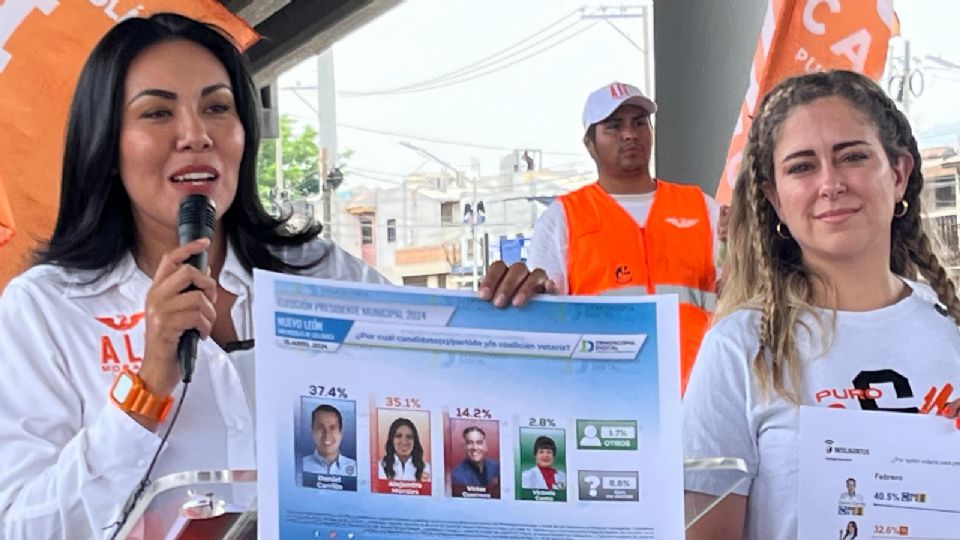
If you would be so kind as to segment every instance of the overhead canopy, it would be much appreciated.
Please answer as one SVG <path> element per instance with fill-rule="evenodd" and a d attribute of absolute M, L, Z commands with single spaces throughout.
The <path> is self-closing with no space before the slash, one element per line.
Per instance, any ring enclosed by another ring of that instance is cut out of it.
<path fill-rule="evenodd" d="M 220 0 L 223 5 L 246 20 L 264 38 L 247 50 L 258 85 L 265 86 L 283 72 L 303 60 L 328 48 L 339 39 L 399 4 L 399 0 Z"/>

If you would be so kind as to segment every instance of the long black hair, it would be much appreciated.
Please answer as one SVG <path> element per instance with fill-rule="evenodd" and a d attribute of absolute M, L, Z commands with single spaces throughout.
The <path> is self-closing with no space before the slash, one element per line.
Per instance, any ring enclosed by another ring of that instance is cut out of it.
<path fill-rule="evenodd" d="M 82 69 L 71 106 L 66 135 L 59 212 L 53 235 L 36 256 L 36 262 L 78 269 L 110 271 L 128 252 L 137 253 L 137 235 L 130 200 L 119 175 L 119 145 L 125 83 L 131 61 L 151 46 L 170 40 L 187 40 L 208 49 L 225 68 L 233 88 L 237 112 L 245 132 L 244 148 L 239 170 L 238 186 L 234 201 L 224 214 L 220 224 L 244 268 L 249 271 L 254 267 L 283 272 L 295 272 L 313 265 L 300 266 L 288 264 L 270 252 L 268 246 L 299 246 L 317 237 L 322 226 L 312 222 L 297 232 L 285 230 L 286 220 L 274 218 L 263 207 L 258 197 L 256 179 L 256 164 L 259 142 L 259 105 L 256 89 L 246 60 L 223 30 L 177 14 L 163 13 L 147 18 L 132 18 L 115 25 L 97 44 Z"/>
<path fill-rule="evenodd" d="M 383 468 L 387 478 L 392 479 L 397 475 L 394 469 L 394 459 L 396 455 L 396 449 L 393 441 L 399 428 L 403 426 L 407 426 L 411 429 L 414 440 L 414 445 L 411 455 L 411 459 L 416 469 L 415 479 L 421 480 L 423 472 L 425 468 L 425 463 L 423 458 L 424 452 L 417 429 L 413 422 L 406 418 L 398 418 L 391 423 L 385 445 L 385 455 L 382 461 Z"/>

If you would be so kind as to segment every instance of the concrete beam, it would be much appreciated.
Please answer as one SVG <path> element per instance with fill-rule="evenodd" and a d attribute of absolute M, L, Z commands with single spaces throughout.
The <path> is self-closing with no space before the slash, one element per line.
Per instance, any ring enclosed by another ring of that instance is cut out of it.
<path fill-rule="evenodd" d="M 254 26 L 264 38 L 247 51 L 257 84 L 262 86 L 268 84 L 281 73 L 308 57 L 319 53 L 364 24 L 399 4 L 400 0 L 278 0 L 271 3 L 284 5 Z M 247 9 L 253 9 L 252 3 Z M 258 9 L 261 2 L 257 1 Z"/>
<path fill-rule="evenodd" d="M 747 88 L 750 69 L 768 0 L 726 0 L 718 2 L 705 2 L 701 0 L 660 0 L 654 4 L 654 38 L 657 112 L 656 117 L 656 166 L 658 176 L 668 180 L 699 185 L 709 194 L 715 193 L 738 114 Z"/>

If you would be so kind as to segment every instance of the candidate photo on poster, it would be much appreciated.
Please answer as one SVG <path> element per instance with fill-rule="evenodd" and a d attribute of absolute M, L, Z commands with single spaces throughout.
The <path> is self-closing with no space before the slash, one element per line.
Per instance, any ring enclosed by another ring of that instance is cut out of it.
<path fill-rule="evenodd" d="M 494 499 L 500 499 L 500 437 L 499 422 L 495 420 L 483 420 L 464 418 L 450 418 L 445 435 L 445 466 L 447 482 L 446 494 L 453 497 Z"/>
<path fill-rule="evenodd" d="M 554 428 L 520 428 L 520 438 L 518 468 L 517 472 L 520 488 L 517 492 L 517 498 L 521 500 L 552 501 L 565 501 L 567 486 L 565 457 L 566 443 L 565 430 Z"/>
<path fill-rule="evenodd" d="M 857 481 L 853 478 L 847 478 L 845 484 L 846 489 L 840 495 L 838 505 L 838 513 L 841 515 L 863 515 L 865 504 L 862 494 L 857 492 Z"/>
<path fill-rule="evenodd" d="M 375 460 L 372 464 L 377 479 L 372 486 L 374 492 L 381 493 L 420 495 L 430 495 L 432 472 L 431 463 L 431 447 L 430 416 L 429 411 L 381 408 L 376 410 L 376 418 L 372 426 L 375 434 L 372 438 L 374 446 L 371 453 Z"/>
<path fill-rule="evenodd" d="M 303 487 L 308 488 L 350 491 L 356 491 L 358 470 L 356 459 L 356 405 L 354 401 L 333 399 L 302 397 L 299 414 L 300 421 L 296 423 L 295 448 L 298 464 L 298 471 Z"/>
<path fill-rule="evenodd" d="M 839 540 L 856 540 L 859 534 L 858 531 L 858 524 L 854 521 L 848 521 L 845 525 L 840 531 L 839 536 Z"/>

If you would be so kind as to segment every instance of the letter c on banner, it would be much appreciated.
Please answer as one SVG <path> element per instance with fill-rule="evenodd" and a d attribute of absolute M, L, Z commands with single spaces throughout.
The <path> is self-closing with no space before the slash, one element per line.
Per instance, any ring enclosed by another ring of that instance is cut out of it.
<path fill-rule="evenodd" d="M 826 26 L 814 18 L 814 10 L 821 4 L 827 4 L 832 13 L 838 13 L 842 10 L 839 0 L 808 0 L 804 8 L 803 15 L 803 22 L 806 29 L 816 35 L 822 35 L 826 33 Z"/>

